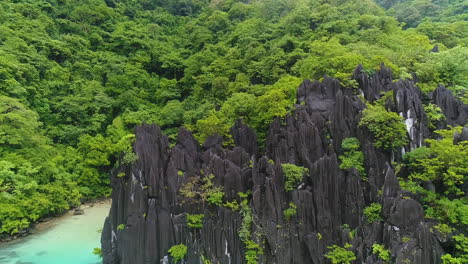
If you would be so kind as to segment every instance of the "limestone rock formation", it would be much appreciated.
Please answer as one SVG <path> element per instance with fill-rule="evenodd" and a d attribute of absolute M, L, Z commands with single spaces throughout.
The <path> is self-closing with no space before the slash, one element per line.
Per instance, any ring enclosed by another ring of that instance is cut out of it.
<path fill-rule="evenodd" d="M 419 90 L 410 80 L 392 82 L 390 70 L 384 67 L 370 78 L 359 66 L 353 75 L 359 84 L 360 90 L 343 88 L 337 80 L 326 77 L 322 82 L 305 80 L 299 88 L 297 95 L 298 104 L 293 112 L 284 118 L 275 120 L 270 127 L 264 153 L 259 152 L 254 131 L 238 120 L 231 130 L 235 147 L 223 148 L 221 136 L 212 135 L 201 146 L 187 129 L 180 128 L 176 146 L 170 149 L 168 140 L 157 125 L 144 125 L 137 128 L 134 149 L 139 159 L 133 164 L 122 165 L 112 172 L 112 207 L 102 234 L 103 264 L 129 264 L 174 263 L 168 251 L 174 245 L 182 243 L 188 247 L 185 263 L 202 263 L 203 259 L 218 263 L 246 263 L 245 256 L 253 248 L 247 248 L 245 238 L 239 237 L 239 230 L 246 225 L 250 214 L 249 239 L 261 248 L 253 250 L 260 263 L 281 264 L 330 263 L 324 256 L 329 245 L 350 243 L 357 254 L 356 263 L 383 263 L 372 251 L 373 244 L 380 244 L 391 251 L 391 263 L 437 264 L 443 252 L 438 240 L 430 231 L 421 206 L 411 195 L 401 190 L 390 163 L 406 152 L 420 146 L 429 133 Z M 367 100 L 374 101 L 389 91 L 393 91 L 393 99 L 387 104 L 388 108 L 404 117 L 410 144 L 397 151 L 386 151 L 375 148 L 370 133 L 358 125 L 362 111 L 366 106 L 356 94 L 362 93 Z M 347 137 L 358 137 L 365 157 L 366 179 L 354 169 L 341 170 L 338 156 L 342 154 L 341 143 Z M 439 86 L 432 97 L 448 117 L 448 124 L 462 124 L 468 112 L 445 88 Z M 307 168 L 308 172 L 293 191 L 285 191 L 285 176 L 281 168 L 286 162 Z M 240 210 L 226 205 L 209 203 L 203 197 L 207 181 L 212 178 L 212 187 L 222 188 L 225 200 L 241 206 Z M 363 209 L 371 203 L 382 204 L 382 220 L 369 223 L 363 215 Z M 188 227 L 187 214 L 204 214 L 201 228 Z M 283 211 L 295 205 L 296 212 L 288 220 Z M 468 133 L 465 129 L 459 138 L 466 138 Z"/>
<path fill-rule="evenodd" d="M 440 107 L 446 118 L 447 124 L 452 126 L 461 125 L 465 125 L 468 119 L 468 105 L 464 105 L 459 99 L 455 98 L 450 90 L 446 88 L 441 84 L 435 91 L 430 94 L 434 103 Z"/>

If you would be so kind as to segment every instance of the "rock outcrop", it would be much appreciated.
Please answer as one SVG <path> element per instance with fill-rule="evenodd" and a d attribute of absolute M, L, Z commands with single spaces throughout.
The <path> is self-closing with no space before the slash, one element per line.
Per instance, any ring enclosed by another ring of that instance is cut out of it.
<path fill-rule="evenodd" d="M 446 118 L 447 125 L 455 126 L 466 125 L 468 118 L 468 105 L 463 104 L 460 100 L 454 97 L 451 91 L 442 85 L 441 85 L 433 91 L 430 95 L 433 102 L 440 107 Z"/>
<path fill-rule="evenodd" d="M 283 119 L 276 119 L 270 126 L 264 153 L 259 152 L 254 131 L 238 120 L 231 131 L 236 146 L 224 149 L 221 136 L 212 135 L 201 147 L 188 130 L 180 128 L 176 145 L 170 149 L 168 140 L 157 125 L 144 125 L 137 128 L 134 149 L 139 159 L 133 164 L 122 165 L 112 172 L 112 208 L 103 228 L 102 241 L 103 264 L 174 263 L 168 251 L 174 245 L 183 244 L 188 247 L 185 263 L 202 263 L 204 259 L 216 263 L 246 263 L 244 255 L 253 248 L 247 248 L 245 238 L 239 237 L 239 230 L 246 225 L 246 211 L 251 218 L 249 239 L 262 250 L 254 249 L 258 262 L 283 264 L 328 263 L 324 256 L 329 245 L 350 243 L 357 258 L 356 263 L 383 263 L 372 251 L 373 244 L 380 244 L 391 251 L 391 263 L 439 264 L 443 251 L 437 239 L 429 230 L 429 224 L 425 222 L 422 206 L 409 194 L 402 191 L 390 164 L 405 152 L 421 146 L 429 134 L 419 89 L 409 80 L 392 82 L 390 70 L 384 67 L 370 78 L 359 66 L 353 75 L 360 87 L 359 91 L 342 87 L 336 79 L 326 78 L 322 82 L 305 80 L 299 88 L 297 95 L 298 104 L 293 112 Z M 398 113 L 404 118 L 410 142 L 399 151 L 386 151 L 375 148 L 370 133 L 358 125 L 365 105 L 357 94 L 361 92 L 367 100 L 374 102 L 390 91 L 394 92 L 386 105 L 388 109 Z M 366 175 L 360 175 L 356 169 L 341 170 L 340 166 L 341 142 L 348 137 L 359 138 L 365 158 Z M 440 86 L 431 97 L 447 115 L 449 124 L 461 124 L 468 111 Z M 309 169 L 298 187 L 291 191 L 285 191 L 285 178 L 281 164 L 295 164 Z M 224 201 L 241 205 L 241 211 L 232 206 L 207 202 L 203 195 L 207 182 L 224 191 Z M 369 223 L 363 215 L 363 209 L 371 203 L 382 204 L 382 220 Z M 202 228 L 192 228 L 187 225 L 187 214 L 204 214 Z M 288 219 L 283 212 L 292 205 L 296 206 L 296 213 Z M 457 138 L 466 138 L 468 132 L 464 130 Z"/>

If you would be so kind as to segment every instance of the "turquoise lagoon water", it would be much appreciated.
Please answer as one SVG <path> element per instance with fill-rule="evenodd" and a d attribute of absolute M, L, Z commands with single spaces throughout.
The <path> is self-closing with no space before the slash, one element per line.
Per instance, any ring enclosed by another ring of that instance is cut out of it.
<path fill-rule="evenodd" d="M 94 264 L 101 263 L 101 259 L 92 253 L 93 249 L 100 246 L 100 230 L 102 229 L 105 218 L 109 211 L 110 203 L 96 205 L 85 209 L 85 214 L 76 216 L 71 215 L 65 216 L 57 220 L 52 220 L 51 227 L 37 233 L 15 242 L 0 244 L 0 264 Z"/>

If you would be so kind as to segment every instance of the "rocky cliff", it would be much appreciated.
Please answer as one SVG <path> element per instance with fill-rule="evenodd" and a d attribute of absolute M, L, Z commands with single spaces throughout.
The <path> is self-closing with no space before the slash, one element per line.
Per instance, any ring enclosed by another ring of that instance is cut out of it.
<path fill-rule="evenodd" d="M 372 251 L 372 245 L 378 243 L 391 250 L 391 263 L 410 263 L 423 264 L 440 263 L 440 257 L 444 252 L 437 237 L 430 232 L 431 223 L 425 220 L 422 207 L 411 193 L 407 193 L 401 189 L 391 164 L 406 152 L 421 146 L 429 134 L 426 115 L 421 100 L 430 100 L 441 107 L 450 125 L 464 125 L 468 112 L 467 107 L 453 97 L 449 90 L 442 86 L 426 99 L 411 80 L 393 81 L 390 70 L 384 67 L 370 77 L 359 66 L 352 75 L 359 85 L 359 90 L 343 88 L 337 80 L 326 77 L 322 82 L 305 80 L 298 88 L 296 109 L 283 119 L 278 119 L 271 123 L 264 152 L 259 152 L 255 132 L 238 120 L 230 130 L 236 146 L 224 149 L 221 136 L 212 135 L 201 146 L 186 129 L 180 127 L 176 146 L 172 147 L 157 125 L 144 125 L 137 128 L 134 150 L 139 159 L 133 164 L 122 166 L 112 172 L 112 207 L 102 233 L 103 264 L 175 263 L 168 253 L 172 245 L 183 244 L 189 247 L 183 263 L 246 263 L 246 254 L 261 263 L 281 264 L 330 263 L 324 256 L 329 250 L 326 246 L 350 244 L 357 257 L 355 263 L 384 263 Z M 384 151 L 373 146 L 369 132 L 358 126 L 365 104 L 360 97 L 373 102 L 389 92 L 393 91 L 385 106 L 404 118 L 408 134 L 408 145 L 396 151 Z M 347 137 L 355 137 L 359 140 L 365 159 L 364 163 L 366 179 L 354 169 L 340 170 L 338 155 L 342 154 L 341 143 Z M 308 168 L 298 187 L 290 191 L 285 191 L 285 176 L 281 166 L 287 163 Z M 363 209 L 371 203 L 381 204 L 382 219 L 369 223 L 363 215 Z M 211 188 L 224 191 L 223 204 L 207 201 L 204 194 Z M 195 227 L 186 224 L 188 215 L 203 215 L 201 226 Z M 287 218 L 283 212 L 293 205 L 296 212 Z"/>

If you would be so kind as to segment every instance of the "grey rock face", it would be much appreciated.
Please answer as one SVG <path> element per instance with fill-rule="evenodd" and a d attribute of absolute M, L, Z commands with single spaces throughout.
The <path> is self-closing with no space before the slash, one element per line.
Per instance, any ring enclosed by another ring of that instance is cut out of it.
<path fill-rule="evenodd" d="M 431 93 L 431 97 L 433 102 L 440 107 L 446 118 L 447 125 L 458 126 L 462 126 L 468 123 L 468 105 L 464 105 L 459 99 L 455 98 L 450 90 L 446 88 L 441 84 L 435 91 Z"/>
<path fill-rule="evenodd" d="M 103 264 L 173 263 L 168 251 L 171 246 L 183 243 L 189 248 L 184 263 L 201 263 L 202 258 L 218 263 L 245 263 L 246 246 L 237 234 L 244 220 L 240 211 L 201 202 L 199 195 L 187 200 L 180 192 L 186 185 L 213 175 L 213 185 L 223 188 L 226 201 L 241 203 L 239 192 L 250 193 L 248 204 L 252 214 L 251 239 L 261 246 L 263 254 L 259 255 L 259 262 L 273 264 L 330 263 L 324 256 L 328 251 L 327 245 L 350 243 L 357 257 L 356 263 L 383 263 L 372 251 L 373 244 L 381 244 L 391 251 L 391 263 L 439 264 L 443 251 L 436 237 L 429 231 L 421 205 L 402 190 L 390 164 L 405 152 L 420 146 L 423 139 L 428 136 L 427 119 L 423 110 L 420 90 L 410 81 L 392 82 L 390 70 L 384 67 L 370 77 L 358 66 L 354 75 L 365 98 L 371 101 L 378 100 L 384 92 L 393 91 L 393 98 L 386 108 L 399 113 L 407 122 L 409 144 L 400 151 L 384 151 L 373 147 L 370 133 L 358 126 L 365 105 L 352 89 L 341 87 L 337 80 L 325 78 L 323 82 L 305 80 L 298 89 L 296 109 L 282 120 L 277 119 L 270 126 L 264 154 L 259 152 L 255 132 L 238 120 L 231 130 L 235 146 L 229 149 L 222 147 L 222 137 L 213 134 L 201 147 L 188 130 L 180 129 L 176 145 L 171 150 L 167 138 L 156 125 L 144 125 L 137 128 L 134 146 L 138 159 L 134 164 L 122 166 L 112 172 L 112 207 L 102 233 Z M 365 157 L 366 179 L 354 169 L 344 170 L 339 169 L 342 140 L 348 137 L 358 137 Z M 441 87 L 433 96 L 433 100 L 447 113 L 453 123 L 460 122 L 464 113 Z M 296 189 L 285 192 L 285 177 L 280 166 L 289 162 L 309 169 Z M 382 220 L 368 223 L 363 215 L 363 209 L 371 203 L 380 203 L 382 207 Z M 185 214 L 204 214 L 202 229 L 188 228 Z M 293 202 L 297 212 L 288 221 L 283 213 Z M 465 138 L 468 131 L 459 136 Z"/>

